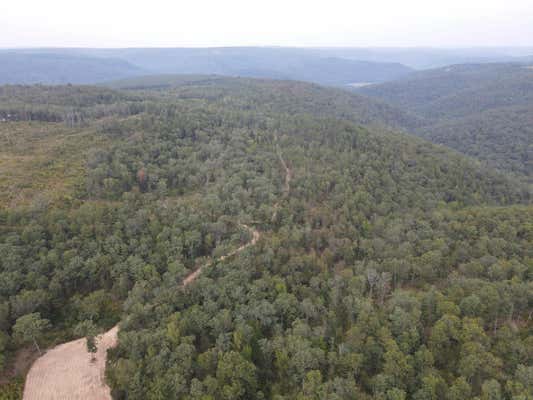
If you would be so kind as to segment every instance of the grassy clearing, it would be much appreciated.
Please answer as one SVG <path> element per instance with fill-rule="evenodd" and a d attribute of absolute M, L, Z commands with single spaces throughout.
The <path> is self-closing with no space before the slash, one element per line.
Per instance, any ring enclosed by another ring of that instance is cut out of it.
<path fill-rule="evenodd" d="M 30 205 L 38 203 L 68 199 L 78 185 L 82 184 L 85 171 L 87 149 L 104 146 L 109 140 L 98 134 L 91 128 L 69 128 L 63 124 L 42 122 L 9 122 L 0 124 L 0 208 L 5 207 L 11 208 Z"/>

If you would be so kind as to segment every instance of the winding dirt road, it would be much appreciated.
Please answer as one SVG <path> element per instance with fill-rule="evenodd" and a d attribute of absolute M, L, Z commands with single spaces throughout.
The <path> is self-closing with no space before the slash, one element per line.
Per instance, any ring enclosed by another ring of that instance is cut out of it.
<path fill-rule="evenodd" d="M 117 345 L 118 339 L 118 325 L 98 337 L 98 351 L 94 362 L 90 362 L 90 356 L 86 349 L 85 338 L 76 340 L 59 345 L 48 351 L 33 364 L 27 376 L 22 400 L 112 400 L 110 388 L 106 383 L 104 377 L 107 354 L 107 350 Z M 262 234 L 256 229 L 244 224 L 239 224 L 253 235 L 251 240 L 245 244 L 229 253 L 201 266 L 187 276 L 183 281 L 181 287 L 186 287 L 197 279 L 204 269 L 215 263 L 236 255 L 247 248 L 256 244 Z M 292 173 L 282 156 L 280 149 L 276 143 L 278 156 L 285 171 L 283 198 L 289 194 Z M 274 205 L 273 220 L 277 214 L 279 206 L 279 202 Z"/>
<path fill-rule="evenodd" d="M 248 242 L 236 249 L 226 255 L 222 256 L 215 260 L 207 263 L 198 268 L 184 279 L 182 283 L 182 287 L 186 286 L 193 282 L 202 272 L 206 268 L 210 266 L 214 263 L 222 261 L 237 254 L 241 252 L 248 247 L 256 244 L 260 237 L 260 232 L 254 228 L 244 224 L 239 224 L 243 227 L 252 233 L 252 239 Z"/>
<path fill-rule="evenodd" d="M 107 350 L 115 346 L 118 341 L 118 325 L 98 337 L 98 351 L 96 357 L 96 361 L 92 362 L 86 348 L 86 338 L 79 339 L 59 345 L 48 351 L 33 364 L 27 376 L 23 396 L 23 400 L 112 400 L 110 388 L 105 382 L 104 376 L 107 354 Z M 244 224 L 239 225 L 251 232 L 252 236 L 251 240 L 233 251 L 201 266 L 191 273 L 184 279 L 181 287 L 185 287 L 194 282 L 204 269 L 210 266 L 214 263 L 222 261 L 239 253 L 251 246 L 256 244 L 260 237 L 260 232 L 254 228 Z"/>

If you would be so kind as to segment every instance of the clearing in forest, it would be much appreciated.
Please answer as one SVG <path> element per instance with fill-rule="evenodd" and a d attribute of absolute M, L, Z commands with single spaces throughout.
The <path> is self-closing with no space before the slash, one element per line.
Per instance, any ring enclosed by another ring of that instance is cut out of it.
<path fill-rule="evenodd" d="M 107 350 L 117 344 L 118 327 L 116 326 L 98 338 L 98 349 L 95 362 L 91 360 L 86 348 L 86 339 L 84 338 L 62 344 L 50 350 L 33 364 L 27 376 L 23 397 L 23 400 L 112 400 L 110 389 L 105 383 L 104 376 Z"/>

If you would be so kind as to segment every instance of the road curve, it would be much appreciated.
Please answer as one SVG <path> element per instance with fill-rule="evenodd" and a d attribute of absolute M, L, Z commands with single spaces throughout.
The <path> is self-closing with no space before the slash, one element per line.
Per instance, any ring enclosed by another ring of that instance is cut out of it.
<path fill-rule="evenodd" d="M 118 343 L 118 325 L 98 337 L 98 350 L 95 361 L 91 362 L 89 354 L 86 349 L 85 338 L 79 339 L 56 346 L 34 362 L 26 378 L 23 396 L 23 400 L 112 400 L 111 391 L 105 380 L 105 371 L 107 351 Z M 244 224 L 239 224 L 253 235 L 251 240 L 233 251 L 201 266 L 187 276 L 183 281 L 181 287 L 185 287 L 194 282 L 203 271 L 214 263 L 231 257 L 256 244 L 262 234 L 256 229 Z M 284 198 L 289 195 L 292 172 L 286 163 L 276 142 L 278 156 L 285 172 L 283 194 Z M 279 206 L 279 201 L 274 206 L 273 220 L 275 220 Z"/>
<path fill-rule="evenodd" d="M 110 330 L 99 336 L 98 341 L 98 351 L 94 362 L 90 362 L 90 356 L 86 349 L 85 337 L 59 345 L 48 351 L 34 362 L 26 378 L 23 396 L 23 400 L 112 400 L 110 388 L 106 383 L 104 377 L 107 354 L 107 350 L 115 346 L 118 342 L 118 324 Z M 187 276 L 183 281 L 181 287 L 185 287 L 194 282 L 204 269 L 216 262 L 222 261 L 239 253 L 256 243 L 260 237 L 260 232 L 256 229 L 244 224 L 239 224 L 253 234 L 251 240 L 233 251 L 201 266 Z"/>

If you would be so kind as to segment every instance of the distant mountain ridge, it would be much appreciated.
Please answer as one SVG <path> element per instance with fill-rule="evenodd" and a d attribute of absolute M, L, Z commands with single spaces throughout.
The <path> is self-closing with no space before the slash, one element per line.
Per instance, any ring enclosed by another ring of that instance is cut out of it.
<path fill-rule="evenodd" d="M 266 46 L 268 47 L 222 47 L 200 48 L 117 48 L 113 49 L 91 48 L 66 48 L 22 49 L 16 50 L 27 52 L 44 51 L 57 53 L 58 51 L 70 54 L 84 54 L 90 56 L 115 57 L 142 63 L 159 63 L 165 54 L 179 54 L 194 58 L 207 54 L 223 54 L 235 56 L 239 54 L 246 54 L 256 57 L 270 53 L 286 55 L 307 55 L 324 58 L 329 57 L 381 63 L 399 63 L 417 70 L 437 68 L 449 65 L 458 64 L 517 62 L 533 62 L 533 47 L 497 47 L 441 48 L 415 47 L 410 48 L 392 47 L 309 47 L 303 48 Z M 145 58 L 146 53 L 150 55 L 149 59 Z"/>
<path fill-rule="evenodd" d="M 134 76 L 153 74 L 212 74 L 260 78 L 302 80 L 327 85 L 343 85 L 360 82 L 381 82 L 397 78 L 412 72 L 412 69 L 399 63 L 365 61 L 342 58 L 303 49 L 273 48 L 214 48 L 208 49 L 153 48 L 147 49 L 32 49 L 9 51 L 0 51 L 1 62 L 0 71 L 1 83 L 97 83 Z"/>
<path fill-rule="evenodd" d="M 447 48 L 421 48 L 417 47 L 413 48 L 324 48 L 319 50 L 332 56 L 353 59 L 381 62 L 397 62 L 412 68 L 419 70 L 432 69 L 455 64 L 474 64 L 518 62 L 529 62 L 533 61 L 533 47 L 515 47 Z"/>
<path fill-rule="evenodd" d="M 129 77 L 142 74 L 143 70 L 123 60 L 111 58 L 101 58 L 78 55 L 72 55 L 49 53 L 22 53 L 8 51 L 0 53 L 0 84 L 36 84 L 40 83 L 49 84 L 86 84 Z"/>
<path fill-rule="evenodd" d="M 183 48 L 165 49 L 140 49 L 106 50 L 96 51 L 96 54 L 121 58 L 144 69 L 159 73 L 186 74 L 212 74 L 261 78 L 300 80 L 329 85 L 343 85 L 355 82 L 381 82 L 397 78 L 413 71 L 400 63 L 363 61 L 332 56 L 328 54 L 306 49 L 278 48 L 251 48 L 197 48 L 187 49 Z"/>
<path fill-rule="evenodd" d="M 278 47 L 214 47 L 210 48 L 117 48 L 109 49 L 87 48 L 49 48 L 1 50 L 0 83 L 42 83 L 46 84 L 69 83 L 97 83 L 148 74 L 212 74 L 259 78 L 301 80 L 327 85 L 342 86 L 351 84 L 376 83 L 394 80 L 405 76 L 415 69 L 424 69 L 464 63 L 533 62 L 533 48 L 481 48 L 459 49 L 407 48 L 352 48 L 348 47 L 312 48 Z"/>

